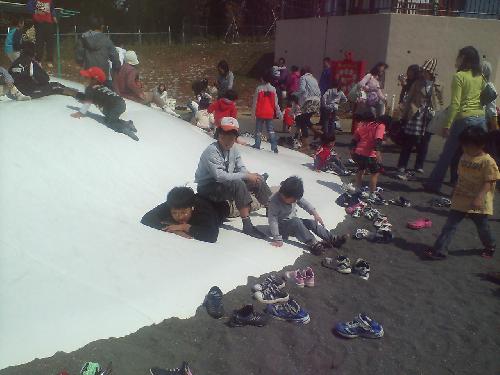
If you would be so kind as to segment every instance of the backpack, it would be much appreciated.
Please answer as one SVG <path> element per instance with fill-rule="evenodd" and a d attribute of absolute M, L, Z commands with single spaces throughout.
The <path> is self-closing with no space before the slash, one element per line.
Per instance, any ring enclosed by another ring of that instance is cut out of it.
<path fill-rule="evenodd" d="M 267 119 L 273 119 L 276 117 L 275 106 L 276 96 L 275 92 L 271 91 L 260 91 L 257 97 L 256 108 L 256 112 L 255 114 L 256 118 Z"/>

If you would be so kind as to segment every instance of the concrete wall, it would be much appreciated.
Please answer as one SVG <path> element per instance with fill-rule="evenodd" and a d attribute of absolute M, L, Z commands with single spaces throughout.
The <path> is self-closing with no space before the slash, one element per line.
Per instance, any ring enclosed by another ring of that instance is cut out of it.
<path fill-rule="evenodd" d="M 413 64 L 421 64 L 428 58 L 437 57 L 439 78 L 445 89 L 445 100 L 449 99 L 450 85 L 456 56 L 459 49 L 468 45 L 474 45 L 484 57 L 492 63 L 493 67 L 495 85 L 500 88 L 500 42 L 500 21 L 455 17 L 442 17 L 398 14 L 377 14 L 278 21 L 275 49 L 276 58 L 283 56 L 287 59 L 288 66 L 294 64 L 300 66 L 306 64 L 311 66 L 315 75 L 320 75 L 323 56 L 328 56 L 334 59 L 342 59 L 345 50 L 353 51 L 355 59 L 366 60 L 368 68 L 378 61 L 385 61 L 391 66 L 386 75 L 386 92 L 390 95 L 399 95 L 400 88 L 397 84 L 397 76 L 406 71 L 407 66 Z"/>

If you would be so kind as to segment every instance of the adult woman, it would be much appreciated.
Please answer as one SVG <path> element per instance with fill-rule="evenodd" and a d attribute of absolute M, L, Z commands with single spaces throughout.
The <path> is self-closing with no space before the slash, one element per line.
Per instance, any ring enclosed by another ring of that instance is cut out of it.
<path fill-rule="evenodd" d="M 308 143 L 309 129 L 312 124 L 311 118 L 314 114 L 319 112 L 321 94 L 318 82 L 315 77 L 311 74 L 311 70 L 309 66 L 306 66 L 301 69 L 301 76 L 299 82 L 299 89 L 294 94 L 298 99 L 301 111 L 301 114 L 296 117 L 296 123 L 301 132 L 301 136 L 302 148 L 308 152 Z"/>
<path fill-rule="evenodd" d="M 412 64 L 407 69 L 406 76 L 403 74 L 399 76 L 399 80 L 402 88 L 399 99 L 400 104 L 404 103 L 404 101 L 413 83 L 419 78 L 420 70 L 420 66 L 417 64 Z"/>
<path fill-rule="evenodd" d="M 419 73 L 409 89 L 402 106 L 402 110 L 401 117 L 404 124 L 403 129 L 403 144 L 398 163 L 398 171 L 404 174 L 413 148 L 416 147 L 417 153 L 415 164 L 415 170 L 419 173 L 423 173 L 423 165 L 426 157 L 431 136 L 431 133 L 427 132 L 427 126 L 432 119 L 436 110 L 440 109 L 443 103 L 443 99 L 441 86 L 436 82 L 435 75 L 435 71 L 437 64 L 437 59 L 428 59 L 422 66 Z"/>
<path fill-rule="evenodd" d="M 385 76 L 385 72 L 388 68 L 388 65 L 384 62 L 378 62 L 371 70 L 360 82 L 360 89 L 366 93 L 366 99 L 363 99 L 357 106 L 358 113 L 366 113 L 368 108 L 376 118 L 385 114 L 386 93 L 385 95 L 382 90 L 383 84 L 383 80 Z"/>
<path fill-rule="evenodd" d="M 222 97 L 226 91 L 233 89 L 234 81 L 234 74 L 230 69 L 227 61 L 221 60 L 217 66 L 218 76 L 215 85 L 218 90 L 218 97 Z"/>
<path fill-rule="evenodd" d="M 452 79 L 451 99 L 451 103 L 448 109 L 448 116 L 443 129 L 443 136 L 447 138 L 442 152 L 428 180 L 424 185 L 425 189 L 432 192 L 439 192 L 447 170 L 451 165 L 451 183 L 455 182 L 457 178 L 458 161 L 460 157 L 459 136 L 466 127 L 473 126 L 478 126 L 486 130 L 485 113 L 484 109 L 480 102 L 480 95 L 485 85 L 480 66 L 480 58 L 477 50 L 473 46 L 468 46 L 461 49 L 458 54 L 455 65 L 457 70 Z"/>

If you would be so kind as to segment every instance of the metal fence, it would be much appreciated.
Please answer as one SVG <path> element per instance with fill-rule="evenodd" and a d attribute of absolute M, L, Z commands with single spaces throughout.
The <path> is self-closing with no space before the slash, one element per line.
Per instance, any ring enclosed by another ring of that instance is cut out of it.
<path fill-rule="evenodd" d="M 340 16 L 356 14 L 367 14 L 388 13 L 411 14 L 468 17 L 479 18 L 500 19 L 500 0 L 291 0 L 283 3 L 282 18 L 300 18 L 307 17 Z"/>

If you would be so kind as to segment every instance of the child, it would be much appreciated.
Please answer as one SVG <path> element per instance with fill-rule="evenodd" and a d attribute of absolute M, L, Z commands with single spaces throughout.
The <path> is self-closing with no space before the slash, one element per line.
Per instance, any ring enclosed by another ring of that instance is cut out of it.
<path fill-rule="evenodd" d="M 126 111 L 126 105 L 124 99 L 106 86 L 105 87 L 106 76 L 103 70 L 98 67 L 92 67 L 88 69 L 80 71 L 80 75 L 87 78 L 87 83 L 85 93 L 77 93 L 76 98 L 84 104 L 79 111 L 70 115 L 75 118 L 82 118 L 88 111 L 91 104 L 95 105 L 101 110 L 104 115 L 106 125 L 116 132 L 124 134 L 137 141 L 139 140 L 135 133 L 137 131 L 132 121 L 127 121 L 120 120 L 120 116 Z"/>
<path fill-rule="evenodd" d="M 363 175 L 367 172 L 371 173 L 369 186 L 370 190 L 369 200 L 376 204 L 382 204 L 384 201 L 377 191 L 377 185 L 378 177 L 382 169 L 381 160 L 382 162 L 382 156 L 380 151 L 384 137 L 385 131 L 385 120 L 382 116 L 378 121 L 373 120 L 361 123 L 355 131 L 351 145 L 352 153 L 352 158 L 357 165 L 358 169 L 356 176 L 356 186 L 361 192 L 363 180 Z"/>
<path fill-rule="evenodd" d="M 296 100 L 296 96 L 290 95 L 292 96 L 287 97 L 285 111 L 284 109 L 283 116 L 283 124 L 282 131 L 285 132 L 290 132 L 290 130 L 295 124 L 295 117 L 293 109 L 294 98 L 298 104 L 298 100 Z"/>
<path fill-rule="evenodd" d="M 202 98 L 199 103 L 197 111 L 194 118 L 196 126 L 201 128 L 207 131 L 210 131 L 214 129 L 214 125 L 215 121 L 213 113 L 208 113 L 208 109 L 210 102 L 208 98 Z"/>
<path fill-rule="evenodd" d="M 14 26 L 9 29 L 9 32 L 5 40 L 5 52 L 10 61 L 13 62 L 20 56 L 22 37 L 24 25 L 24 19 L 19 17 L 14 24 Z"/>
<path fill-rule="evenodd" d="M 500 176 L 498 168 L 492 157 L 483 151 L 488 139 L 488 133 L 478 126 L 470 126 L 461 133 L 459 139 L 464 153 L 460 160 L 458 172 L 458 181 L 453 193 L 451 208 L 447 221 L 443 228 L 432 249 L 425 252 L 426 257 L 436 260 L 445 259 L 448 248 L 460 222 L 467 216 L 474 222 L 482 243 L 485 247 L 482 257 L 490 257 L 494 255 L 496 245 L 494 236 L 489 227 L 488 216 L 493 215 L 493 205 L 496 183 Z"/>
<path fill-rule="evenodd" d="M 314 162 L 315 169 L 318 171 L 323 171 L 332 170 L 340 176 L 347 176 L 351 174 L 345 167 L 340 159 L 334 150 L 336 138 L 334 134 L 330 135 L 323 135 L 321 145 L 315 155 Z"/>
<path fill-rule="evenodd" d="M 339 82 L 337 79 L 333 79 L 329 89 L 322 95 L 321 104 L 321 109 L 323 122 L 322 125 L 323 134 L 331 134 L 335 132 L 336 126 L 336 115 L 340 105 L 347 102 L 348 100 L 343 91 L 339 89 Z"/>
<path fill-rule="evenodd" d="M 213 97 L 208 93 L 208 79 L 203 79 L 193 82 L 192 88 L 194 95 L 194 100 L 188 102 L 187 106 L 191 111 L 190 122 L 198 110 L 198 107 L 202 99 L 208 100 L 209 105 Z"/>
<path fill-rule="evenodd" d="M 150 227 L 178 235 L 185 238 L 193 238 L 197 240 L 212 243 L 217 241 L 220 226 L 229 213 L 229 206 L 226 201 L 219 203 L 213 203 L 195 194 L 191 188 L 187 187 L 174 187 L 168 194 L 166 202 L 158 206 L 149 212 L 142 218 L 141 223 Z"/>
<path fill-rule="evenodd" d="M 238 114 L 235 102 L 238 98 L 237 93 L 231 89 L 224 92 L 223 96 L 219 99 L 211 104 L 208 108 L 208 112 L 214 114 L 215 126 L 220 128 L 222 118 L 227 117 L 237 118 L 237 114 Z"/>
<path fill-rule="evenodd" d="M 271 84 L 274 78 L 272 73 L 268 71 L 262 76 L 262 84 L 257 87 L 253 101 L 253 113 L 256 119 L 255 143 L 252 147 L 260 150 L 261 142 L 261 136 L 264 125 L 265 126 L 270 138 L 271 148 L 274 153 L 278 153 L 277 141 L 273 125 L 273 118 L 282 118 L 282 114 L 278 103 L 278 99 L 276 89 Z"/>
<path fill-rule="evenodd" d="M 333 234 L 333 231 L 328 231 L 324 226 L 323 220 L 313 206 L 303 198 L 304 189 L 302 180 L 298 177 L 292 176 L 283 181 L 279 191 L 270 197 L 268 211 L 268 219 L 273 240 L 272 245 L 276 247 L 283 247 L 283 239 L 287 239 L 290 235 L 296 237 L 299 241 L 308 245 L 312 253 L 316 255 L 321 255 L 324 251 L 326 247 L 338 247 L 345 241 L 345 237 L 338 237 Z M 314 217 L 314 220 L 300 219 L 297 216 L 297 205 Z M 323 242 L 318 242 L 312 232 L 322 238 Z"/>
<path fill-rule="evenodd" d="M 16 87 L 14 84 L 14 80 L 12 76 L 8 72 L 4 67 L 0 67 L 0 101 L 2 96 L 6 95 L 11 97 L 16 100 L 21 101 L 31 100 L 31 97 L 23 95 Z"/>

